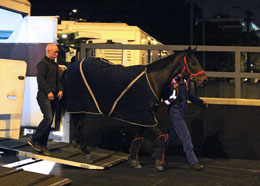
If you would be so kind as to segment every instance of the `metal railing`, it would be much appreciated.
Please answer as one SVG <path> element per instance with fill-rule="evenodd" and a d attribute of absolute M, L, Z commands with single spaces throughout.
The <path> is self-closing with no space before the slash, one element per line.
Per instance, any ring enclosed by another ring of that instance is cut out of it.
<path fill-rule="evenodd" d="M 197 47 L 197 51 L 212 52 L 230 52 L 235 54 L 235 71 L 233 72 L 222 72 L 210 71 L 206 71 L 206 75 L 209 77 L 224 78 L 234 78 L 235 80 L 235 98 L 241 98 L 241 78 L 256 78 L 260 79 L 260 73 L 253 73 L 241 72 L 241 53 L 244 52 L 256 52 L 260 53 L 260 47 L 251 47 L 229 46 L 191 46 L 193 48 Z M 156 50 L 160 51 L 164 50 L 173 51 L 181 51 L 188 48 L 189 46 L 190 45 L 136 45 L 114 44 L 85 44 L 81 43 L 81 48 L 80 57 L 81 59 L 87 56 L 87 52 L 91 49 L 110 49 L 133 50 Z"/>

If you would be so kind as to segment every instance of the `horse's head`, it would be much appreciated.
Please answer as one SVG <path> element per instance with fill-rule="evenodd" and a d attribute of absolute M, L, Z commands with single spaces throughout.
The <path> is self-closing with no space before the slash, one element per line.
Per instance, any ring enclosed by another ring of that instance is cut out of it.
<path fill-rule="evenodd" d="M 180 75 L 181 73 L 183 78 L 190 80 L 195 80 L 197 81 L 199 86 L 201 86 L 205 85 L 208 81 L 207 77 L 204 70 L 200 64 L 197 58 L 194 53 L 196 50 L 196 48 L 192 50 L 189 46 L 188 50 L 185 50 L 185 52 L 183 58 L 183 63 L 180 68 Z"/>

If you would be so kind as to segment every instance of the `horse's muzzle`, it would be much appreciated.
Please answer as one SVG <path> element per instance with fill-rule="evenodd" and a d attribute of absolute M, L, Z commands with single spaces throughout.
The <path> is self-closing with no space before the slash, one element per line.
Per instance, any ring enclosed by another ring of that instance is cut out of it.
<path fill-rule="evenodd" d="M 206 86 L 208 83 L 208 79 L 204 79 L 201 86 Z"/>
<path fill-rule="evenodd" d="M 200 81 L 202 80 L 198 80 L 198 85 L 201 87 L 206 86 L 208 82 L 208 79 L 203 79 L 205 80 Z"/>

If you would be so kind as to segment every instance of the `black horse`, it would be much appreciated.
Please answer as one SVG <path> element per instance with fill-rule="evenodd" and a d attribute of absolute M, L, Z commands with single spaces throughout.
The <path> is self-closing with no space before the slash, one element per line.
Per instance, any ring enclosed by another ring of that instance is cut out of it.
<path fill-rule="evenodd" d="M 193 52 L 190 48 L 179 54 L 174 54 L 162 59 L 147 65 L 139 65 L 127 67 L 120 65 L 114 65 L 107 61 L 99 58 L 90 58 L 77 62 L 70 66 L 66 73 L 66 105 L 68 112 L 81 117 L 83 113 L 103 115 L 123 121 L 137 127 L 136 137 L 132 142 L 130 152 L 131 165 L 136 168 L 141 167 L 138 158 L 138 151 L 143 140 L 142 135 L 144 128 L 148 128 L 154 132 L 157 137 L 154 143 L 154 151 L 152 155 L 156 160 L 156 167 L 160 170 L 164 162 L 164 145 L 168 136 L 164 134 L 156 127 L 158 123 L 155 117 L 155 113 L 161 100 L 161 95 L 163 87 L 170 82 L 173 77 L 179 73 L 183 73 L 183 77 L 198 80 L 199 85 L 202 85 L 208 80 L 199 62 Z M 85 135 L 81 133 L 81 138 Z"/>

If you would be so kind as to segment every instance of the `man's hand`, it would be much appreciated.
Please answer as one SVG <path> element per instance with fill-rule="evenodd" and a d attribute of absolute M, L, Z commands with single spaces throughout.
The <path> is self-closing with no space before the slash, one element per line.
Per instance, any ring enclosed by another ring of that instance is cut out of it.
<path fill-rule="evenodd" d="M 57 96 L 58 98 L 59 101 L 63 96 L 63 91 L 59 91 Z"/>
<path fill-rule="evenodd" d="M 51 91 L 48 95 L 48 99 L 50 100 L 54 100 L 54 95 Z"/>
<path fill-rule="evenodd" d="M 203 104 L 204 108 L 208 108 L 208 103 L 204 101 L 203 100 Z"/>
<path fill-rule="evenodd" d="M 178 88 L 179 84 L 178 82 L 177 82 L 173 84 L 173 88 L 176 88 L 174 89 Z"/>

